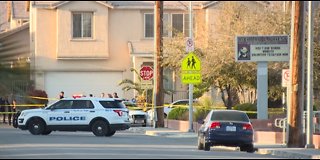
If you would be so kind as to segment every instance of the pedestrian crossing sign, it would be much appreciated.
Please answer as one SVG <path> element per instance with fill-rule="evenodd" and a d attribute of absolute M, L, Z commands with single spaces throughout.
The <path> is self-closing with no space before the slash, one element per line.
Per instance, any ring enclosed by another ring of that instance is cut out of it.
<path fill-rule="evenodd" d="M 182 61 L 182 71 L 200 71 L 201 69 L 201 62 L 197 56 L 192 52 L 190 52 Z"/>
<path fill-rule="evenodd" d="M 201 62 L 197 56 L 192 52 L 191 52 L 182 60 L 181 69 L 181 77 L 182 83 L 187 84 L 197 84 L 202 82 L 201 69 Z"/>

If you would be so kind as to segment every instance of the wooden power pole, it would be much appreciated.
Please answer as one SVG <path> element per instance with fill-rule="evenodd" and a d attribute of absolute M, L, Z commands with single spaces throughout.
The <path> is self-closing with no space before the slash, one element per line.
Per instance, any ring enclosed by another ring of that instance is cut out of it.
<path fill-rule="evenodd" d="M 293 28 L 292 39 L 293 43 L 292 50 L 292 56 L 290 64 L 292 78 L 291 89 L 291 106 L 290 104 L 291 112 L 289 118 L 288 124 L 289 128 L 288 147 L 304 147 L 304 139 L 302 131 L 303 129 L 302 123 L 303 107 L 303 98 L 304 92 L 303 94 L 304 88 L 303 79 L 303 73 L 302 69 L 303 69 L 304 38 L 304 31 L 303 27 L 304 23 L 304 1 L 295 1 L 294 9 L 293 24 Z"/>
<path fill-rule="evenodd" d="M 154 78 L 156 78 L 156 82 L 155 93 L 156 99 L 155 106 L 157 106 L 156 112 L 157 114 L 157 118 L 156 127 L 164 127 L 164 111 L 163 107 L 159 107 L 159 106 L 163 106 L 164 97 L 163 86 L 163 69 L 161 66 L 161 61 L 163 46 L 163 40 L 162 36 L 163 30 L 163 24 L 162 20 L 163 14 L 163 1 L 155 1 L 155 13 L 154 17 L 155 21 L 155 40 L 156 60 L 156 74 Z"/>

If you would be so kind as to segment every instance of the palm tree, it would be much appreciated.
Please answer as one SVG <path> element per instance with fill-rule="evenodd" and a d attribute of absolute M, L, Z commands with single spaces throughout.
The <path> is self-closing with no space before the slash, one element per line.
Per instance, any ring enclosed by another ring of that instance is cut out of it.
<path fill-rule="evenodd" d="M 146 98 L 145 93 L 146 95 L 147 89 L 142 87 L 145 85 L 142 83 L 142 79 L 139 74 L 137 70 L 133 68 L 130 68 L 130 71 L 136 73 L 134 74 L 138 75 L 138 81 L 136 82 L 132 81 L 134 80 L 126 79 L 123 80 L 118 84 L 119 86 L 124 85 L 121 89 L 125 91 L 134 90 L 138 92 L 137 101 L 137 105 L 144 108 L 145 106 Z"/>
<path fill-rule="evenodd" d="M 122 89 L 122 90 L 127 91 L 132 90 L 132 89 L 137 91 L 138 93 L 138 95 L 143 95 L 145 91 L 145 89 L 143 89 L 142 78 L 139 76 L 138 77 L 138 82 L 134 82 L 133 80 L 127 79 L 122 80 L 118 85 L 121 86 L 121 85 L 125 85 Z M 133 68 L 130 69 L 131 72 L 135 72 L 135 74 L 139 75 L 139 74 L 137 70 Z"/>

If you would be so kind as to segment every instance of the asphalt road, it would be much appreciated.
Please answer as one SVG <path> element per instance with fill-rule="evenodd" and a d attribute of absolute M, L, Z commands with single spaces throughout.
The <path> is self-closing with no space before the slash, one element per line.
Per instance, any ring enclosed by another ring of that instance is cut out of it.
<path fill-rule="evenodd" d="M 125 131 L 117 132 L 113 137 L 96 137 L 90 132 L 53 132 L 49 135 L 45 136 L 45 135 L 38 136 L 32 135 L 27 131 L 6 127 L 0 126 L 0 158 L 3 159 L 45 159 L 49 158 L 68 159 L 74 158 L 81 159 L 90 159 L 94 158 L 113 159 L 165 159 L 169 158 L 174 159 L 214 159 L 237 158 L 245 159 L 256 158 L 281 158 L 276 156 L 254 154 L 250 153 L 242 152 L 236 150 L 213 147 L 210 152 L 197 150 L 197 142 L 196 138 L 171 138 L 147 136 L 142 133 L 130 131 Z"/>

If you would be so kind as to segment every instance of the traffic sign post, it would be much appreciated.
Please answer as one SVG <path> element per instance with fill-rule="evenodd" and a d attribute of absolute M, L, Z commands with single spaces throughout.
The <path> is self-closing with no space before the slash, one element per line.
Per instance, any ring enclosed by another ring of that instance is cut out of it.
<path fill-rule="evenodd" d="M 140 70 L 140 77 L 144 80 L 151 80 L 153 77 L 153 69 L 149 66 L 143 66 Z"/>
<path fill-rule="evenodd" d="M 194 42 L 192 38 L 188 38 L 186 42 L 186 52 L 193 52 L 194 50 Z"/>
<path fill-rule="evenodd" d="M 290 81 L 289 77 L 290 79 L 290 70 L 288 69 L 283 69 L 282 72 L 282 87 L 287 87 L 289 85 Z"/>

